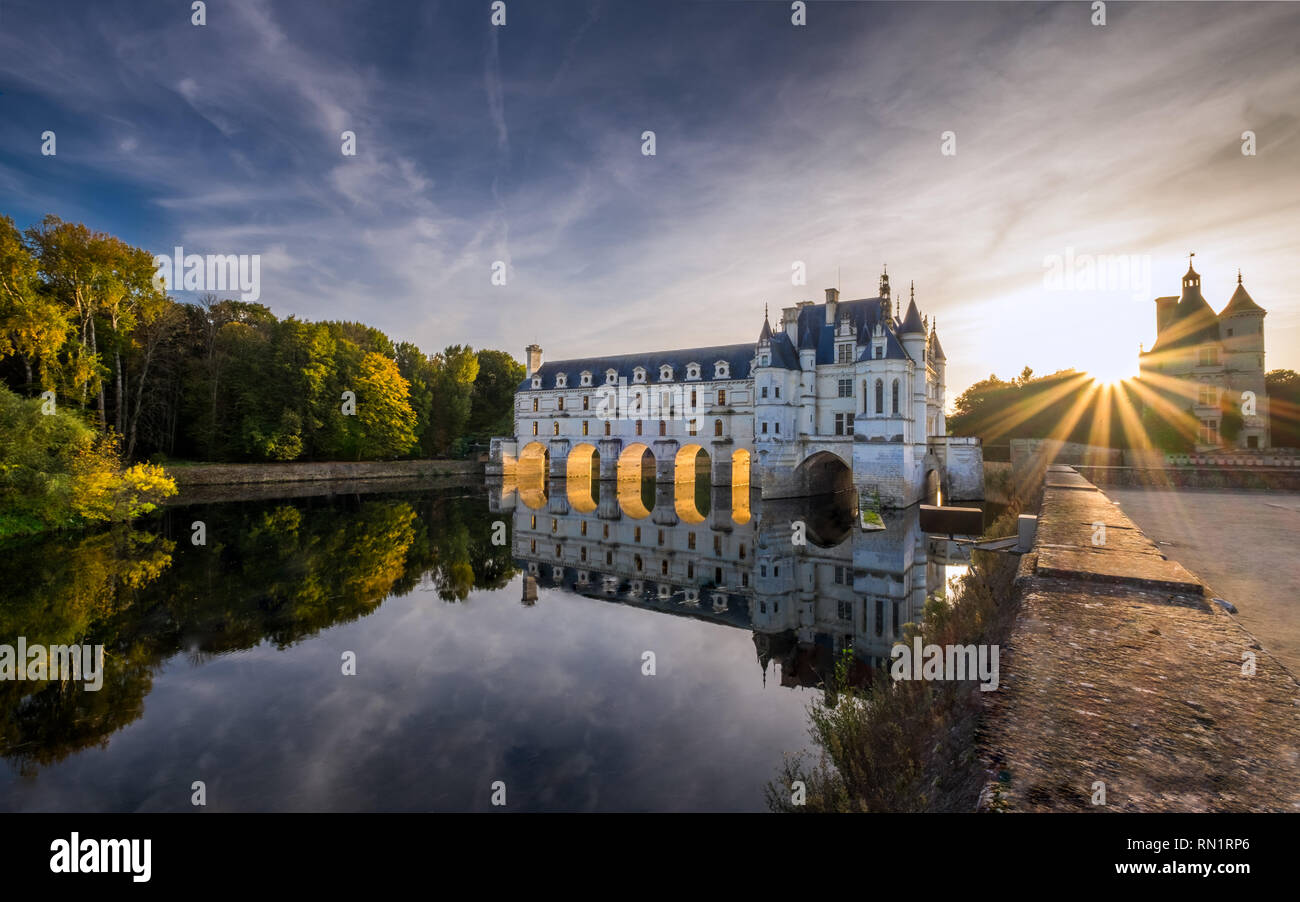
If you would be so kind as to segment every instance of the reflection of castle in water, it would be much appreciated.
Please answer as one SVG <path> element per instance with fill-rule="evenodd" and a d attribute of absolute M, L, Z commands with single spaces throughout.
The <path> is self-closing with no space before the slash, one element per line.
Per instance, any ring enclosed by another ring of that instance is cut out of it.
<path fill-rule="evenodd" d="M 918 506 L 882 512 L 884 531 L 865 531 L 857 526 L 854 494 L 763 501 L 745 485 L 709 487 L 706 472 L 696 480 L 602 482 L 589 476 L 551 482 L 539 471 L 489 485 L 491 510 L 513 513 L 513 555 L 525 574 L 524 602 L 535 598 L 535 585 L 558 587 L 579 594 L 753 630 L 762 667 L 775 659 L 783 685 L 818 685 L 831 670 L 835 651 L 851 648 L 864 665 L 881 665 L 906 624 L 921 619 L 927 595 L 943 591 L 947 581 L 965 569 L 962 550 L 945 538 L 928 536 L 920 530 Z M 804 524 L 807 542 L 796 544 L 797 523 Z"/>

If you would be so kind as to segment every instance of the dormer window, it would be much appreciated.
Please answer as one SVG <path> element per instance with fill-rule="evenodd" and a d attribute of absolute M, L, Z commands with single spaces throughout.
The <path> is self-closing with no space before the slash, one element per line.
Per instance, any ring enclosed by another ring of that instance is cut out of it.
<path fill-rule="evenodd" d="M 692 362 L 687 367 L 687 379 L 693 380 L 700 378 L 700 364 Z"/>
<path fill-rule="evenodd" d="M 541 376 L 534 376 L 532 380 L 532 388 L 537 389 L 541 388 L 542 384 Z"/>
<path fill-rule="evenodd" d="M 714 379 L 723 379 L 730 378 L 729 373 L 729 364 L 725 361 L 717 361 L 715 364 L 715 370 Z"/>
<path fill-rule="evenodd" d="M 581 373 L 580 380 L 580 384 L 583 386 L 590 386 L 592 382 L 592 373 L 589 371 L 585 371 Z"/>
<path fill-rule="evenodd" d="M 671 366 L 667 365 L 663 365 L 660 369 L 659 376 L 660 381 L 671 381 L 673 377 L 673 371 Z"/>
<path fill-rule="evenodd" d="M 556 375 L 556 388 L 567 388 L 567 374 L 561 373 Z"/>
<path fill-rule="evenodd" d="M 646 380 L 646 370 L 641 367 L 634 368 L 633 377 L 634 383 L 644 383 Z"/>
<path fill-rule="evenodd" d="M 617 372 L 613 369 L 606 370 L 606 385 L 615 385 L 617 378 Z"/>
<path fill-rule="evenodd" d="M 853 355 L 853 345 L 850 343 L 842 343 L 837 346 L 837 363 L 851 363 Z"/>

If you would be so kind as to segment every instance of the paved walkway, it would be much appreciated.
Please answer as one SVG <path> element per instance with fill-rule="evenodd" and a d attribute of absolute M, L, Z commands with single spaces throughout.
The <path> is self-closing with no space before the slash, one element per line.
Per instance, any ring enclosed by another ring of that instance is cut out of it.
<path fill-rule="evenodd" d="M 1238 621 L 1295 674 L 1300 677 L 1300 566 L 1300 494 L 1200 489 L 1165 490 L 1107 487 L 1104 492 L 1155 542 L 1162 552 L 1201 578 L 1216 595 L 1236 605 Z"/>

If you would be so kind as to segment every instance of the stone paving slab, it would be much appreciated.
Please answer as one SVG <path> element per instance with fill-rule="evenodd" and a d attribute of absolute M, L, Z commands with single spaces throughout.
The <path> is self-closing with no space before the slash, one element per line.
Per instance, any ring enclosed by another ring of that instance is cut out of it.
<path fill-rule="evenodd" d="M 1111 547 L 1084 549 L 1065 546 L 1040 545 L 1038 550 L 1037 575 L 1044 577 L 1069 578 L 1095 582 L 1118 583 L 1145 588 L 1160 589 L 1198 596 L 1203 594 L 1204 588 L 1201 582 L 1178 563 L 1152 554 L 1119 551 Z"/>

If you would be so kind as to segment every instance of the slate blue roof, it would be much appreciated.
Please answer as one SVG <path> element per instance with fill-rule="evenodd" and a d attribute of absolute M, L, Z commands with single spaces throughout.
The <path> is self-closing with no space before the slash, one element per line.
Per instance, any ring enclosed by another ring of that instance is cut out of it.
<path fill-rule="evenodd" d="M 562 372 L 568 375 L 568 388 L 580 388 L 580 374 L 588 370 L 592 375 L 592 387 L 604 386 L 606 371 L 612 368 L 617 372 L 617 377 L 626 379 L 629 385 L 634 384 L 633 373 L 638 366 L 646 370 L 646 385 L 659 383 L 660 367 L 666 363 L 673 368 L 673 383 L 686 382 L 687 364 L 698 363 L 701 368 L 700 381 L 706 381 L 714 379 L 714 363 L 724 359 L 729 365 L 730 373 L 728 378 L 739 379 L 748 378 L 751 374 L 750 365 L 756 353 L 755 343 L 737 344 L 593 358 L 584 358 L 545 362 L 534 375 L 542 376 L 542 387 L 549 390 L 555 388 L 555 377 Z M 518 390 L 531 390 L 532 377 L 527 377 L 518 385 Z"/>
<path fill-rule="evenodd" d="M 819 365 L 836 363 L 834 345 L 839 319 L 847 314 L 854 337 L 860 343 L 868 343 L 881 317 L 883 298 L 871 298 L 838 302 L 836 324 L 825 323 L 825 304 L 816 304 L 801 308 L 797 324 L 801 349 L 812 346 L 816 351 L 815 362 Z M 886 358 L 907 359 L 907 355 L 894 332 L 894 324 L 885 322 L 886 342 Z M 869 353 L 857 359 L 870 359 Z"/>
<path fill-rule="evenodd" d="M 796 371 L 801 369 L 798 358 L 798 354 L 788 334 L 783 332 L 773 334 L 771 342 L 772 366 Z"/>
<path fill-rule="evenodd" d="M 554 389 L 556 374 L 567 373 L 569 389 L 580 387 L 580 375 L 584 370 L 592 372 L 592 388 L 605 384 L 605 372 L 612 368 L 631 385 L 635 367 L 643 367 L 647 372 L 646 385 L 659 383 L 659 367 L 666 364 L 673 366 L 673 383 L 686 381 L 686 365 L 693 362 L 701 365 L 701 380 L 712 380 L 716 360 L 726 360 L 730 366 L 730 378 L 741 379 L 752 376 L 750 366 L 757 353 L 756 344 L 738 344 L 607 357 L 564 360 L 544 363 L 538 370 L 544 389 Z M 772 332 L 766 327 L 761 335 L 771 333 L 772 366 L 800 371 L 799 349 L 814 349 L 816 365 L 835 364 L 835 338 L 840 317 L 848 315 L 855 341 L 868 346 L 857 360 L 871 359 L 870 341 L 877 323 L 882 320 L 883 298 L 868 298 L 838 302 L 836 324 L 826 324 L 826 304 L 810 304 L 800 308 L 797 320 L 788 331 Z M 886 320 L 884 324 L 886 340 L 885 359 L 909 359 L 899 338 L 900 322 Z M 531 390 L 531 377 L 525 377 L 518 390 Z M 909 315 L 915 313 L 914 302 L 909 308 Z"/>

